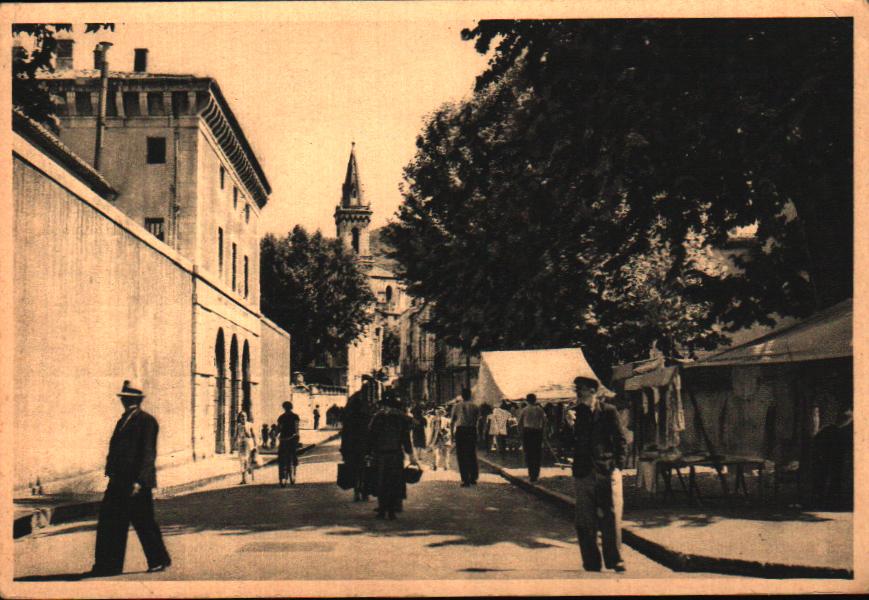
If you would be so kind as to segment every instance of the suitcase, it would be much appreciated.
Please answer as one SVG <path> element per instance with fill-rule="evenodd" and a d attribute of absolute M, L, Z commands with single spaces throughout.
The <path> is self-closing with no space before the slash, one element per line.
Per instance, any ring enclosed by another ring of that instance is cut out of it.
<path fill-rule="evenodd" d="M 346 490 L 353 489 L 355 485 L 355 481 L 349 465 L 345 463 L 339 463 L 337 471 L 337 484 L 341 489 Z"/>

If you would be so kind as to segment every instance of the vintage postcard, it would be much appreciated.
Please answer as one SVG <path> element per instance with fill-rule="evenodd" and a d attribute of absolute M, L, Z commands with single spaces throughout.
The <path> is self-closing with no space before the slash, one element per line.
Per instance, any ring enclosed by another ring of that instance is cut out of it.
<path fill-rule="evenodd" d="M 5 4 L 2 14 L 3 209 L 2 418 L 0 590 L 10 598 L 418 596 L 476 596 L 867 592 L 866 477 L 865 260 L 869 3 L 860 1 L 662 2 L 266 2 Z"/>

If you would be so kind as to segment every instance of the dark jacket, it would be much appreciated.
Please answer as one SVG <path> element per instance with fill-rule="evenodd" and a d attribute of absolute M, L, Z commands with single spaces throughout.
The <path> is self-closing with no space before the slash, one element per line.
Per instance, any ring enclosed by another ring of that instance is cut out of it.
<path fill-rule="evenodd" d="M 139 483 L 144 488 L 156 488 L 156 473 L 155 464 L 158 432 L 159 428 L 157 420 L 151 415 L 138 408 L 125 425 L 126 413 L 120 418 L 111 437 L 105 471 L 106 476 Z"/>
<path fill-rule="evenodd" d="M 600 403 L 595 411 L 583 404 L 578 404 L 576 411 L 576 419 L 574 427 L 574 454 L 573 477 L 583 477 L 594 471 L 604 475 L 611 473 L 614 468 L 623 469 L 627 452 L 627 437 L 626 432 L 619 418 L 617 409 L 610 404 Z"/>
<path fill-rule="evenodd" d="M 405 452 L 409 455 L 413 453 L 410 436 L 411 421 L 401 410 L 389 407 L 385 407 L 376 412 L 370 423 L 368 444 L 370 452 L 375 453 Z"/>

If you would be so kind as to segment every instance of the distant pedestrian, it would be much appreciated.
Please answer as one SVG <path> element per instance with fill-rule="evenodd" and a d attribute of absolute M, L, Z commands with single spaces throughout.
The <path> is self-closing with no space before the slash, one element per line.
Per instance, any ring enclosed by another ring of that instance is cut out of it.
<path fill-rule="evenodd" d="M 487 450 L 491 447 L 491 436 L 489 435 L 490 417 L 493 409 L 491 405 L 487 403 L 483 403 L 480 407 L 480 417 L 478 421 L 478 438 L 480 441 L 482 449 Z"/>
<path fill-rule="evenodd" d="M 320 414 L 319 407 L 317 404 L 313 410 L 313 427 L 314 431 L 319 429 Z"/>
<path fill-rule="evenodd" d="M 419 404 L 416 404 L 411 412 L 412 418 L 412 442 L 417 451 L 424 449 L 426 446 L 426 420 L 422 408 Z"/>
<path fill-rule="evenodd" d="M 520 430 L 525 457 L 526 466 L 528 470 L 529 480 L 533 482 L 539 478 L 542 454 L 543 434 L 546 423 L 546 413 L 537 403 L 537 396 L 532 393 L 526 396 L 527 405 L 518 416 L 518 426 Z"/>
<path fill-rule="evenodd" d="M 279 434 L 278 424 L 272 424 L 270 428 L 269 435 L 270 449 L 275 449 L 277 445 L 277 442 Z"/>
<path fill-rule="evenodd" d="M 262 445 L 263 448 L 267 448 L 269 443 L 269 428 L 268 424 L 263 423 L 261 430 Z"/>
<path fill-rule="evenodd" d="M 469 388 L 463 388 L 461 393 L 463 401 L 454 405 L 451 414 L 451 423 L 453 438 L 455 442 L 457 458 L 463 487 L 467 487 L 476 484 L 479 474 L 476 452 L 476 435 L 480 412 L 479 407 L 472 402 Z"/>
<path fill-rule="evenodd" d="M 404 477 L 404 454 L 409 455 L 411 464 L 419 465 L 410 437 L 410 420 L 400 408 L 400 403 L 392 391 L 388 390 L 384 394 L 380 408 L 373 417 L 369 429 L 369 449 L 375 460 L 377 476 L 376 483 L 378 502 L 377 517 L 395 519 L 397 513 L 402 511 L 402 503 L 406 496 L 406 485 Z"/>
<path fill-rule="evenodd" d="M 489 432 L 493 439 L 494 445 L 492 449 L 496 449 L 502 456 L 506 450 L 508 431 L 508 425 L 512 416 L 508 409 L 508 405 L 506 401 L 502 401 L 501 405 L 495 408 L 490 416 L 491 422 Z"/>
<path fill-rule="evenodd" d="M 597 532 L 600 531 L 603 545 L 603 562 L 607 568 L 620 572 L 626 571 L 621 555 L 621 523 L 623 504 L 621 472 L 627 452 L 627 435 L 614 406 L 601 402 L 597 394 L 599 384 L 596 380 L 578 376 L 574 381 L 577 397 L 577 403 L 574 427 L 574 439 L 575 443 L 573 473 L 575 488 L 575 525 L 584 569 L 588 571 L 601 571 L 601 555 L 597 542 Z"/>
<path fill-rule="evenodd" d="M 293 411 L 292 402 L 286 401 L 281 404 L 285 412 L 278 417 L 277 427 L 279 434 L 278 462 L 279 470 L 279 485 L 284 488 L 287 483 L 295 484 L 295 470 L 298 464 L 297 448 L 299 440 L 299 426 L 300 418 Z"/>
<path fill-rule="evenodd" d="M 157 486 L 155 464 L 159 426 L 155 418 L 140 408 L 145 396 L 142 391 L 131 386 L 129 381 L 124 381 L 119 397 L 125 410 L 115 427 L 110 441 L 105 473 L 110 479 L 99 510 L 94 564 L 88 576 L 108 576 L 122 573 L 130 523 L 135 529 L 147 560 L 148 572 L 164 571 L 172 564 L 154 516 L 152 489 Z"/>
<path fill-rule="evenodd" d="M 444 470 L 449 470 L 450 454 L 452 446 L 452 439 L 450 423 L 450 419 L 446 416 L 446 412 L 443 407 L 439 407 L 431 421 L 431 440 L 430 445 L 433 451 L 433 468 L 435 471 L 442 466 Z"/>
<path fill-rule="evenodd" d="M 241 480 L 240 484 L 243 485 L 247 483 L 247 475 L 253 481 L 254 475 L 256 444 L 255 430 L 252 423 L 247 420 L 246 412 L 242 411 L 237 415 L 236 434 L 236 445 L 241 473 Z"/>
<path fill-rule="evenodd" d="M 369 403 L 369 389 L 370 383 L 366 381 L 360 390 L 350 396 L 343 414 L 340 451 L 344 463 L 350 471 L 354 486 L 354 502 L 368 499 L 368 483 L 365 479 L 365 459 L 368 452 L 368 428 L 371 421 L 372 413 Z"/>

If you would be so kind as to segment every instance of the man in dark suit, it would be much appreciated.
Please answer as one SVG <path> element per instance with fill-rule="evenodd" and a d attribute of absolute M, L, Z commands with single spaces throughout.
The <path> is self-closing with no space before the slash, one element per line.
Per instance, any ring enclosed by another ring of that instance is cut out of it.
<path fill-rule="evenodd" d="M 117 423 L 111 438 L 105 471 L 109 481 L 100 509 L 97 530 L 95 561 L 90 576 L 119 575 L 123 569 L 129 525 L 135 528 L 147 560 L 149 572 L 163 571 L 170 566 L 171 560 L 163 542 L 159 527 L 154 518 L 152 490 L 156 485 L 155 461 L 158 432 L 158 423 L 154 417 L 140 409 L 144 396 L 142 391 L 131 386 L 129 381 L 125 381 L 121 392 L 117 394 L 126 410 Z"/>
<path fill-rule="evenodd" d="M 575 525 L 584 569 L 588 571 L 601 571 L 601 555 L 597 543 L 597 531 L 601 532 L 603 547 L 603 561 L 607 568 L 623 573 L 626 569 L 621 556 L 621 521 L 623 504 L 621 472 L 627 452 L 627 435 L 614 406 L 602 403 L 597 394 L 599 384 L 596 380 L 578 376 L 574 381 L 577 397 L 576 418 L 574 428 L 575 449 L 573 471 L 575 490 Z"/>

